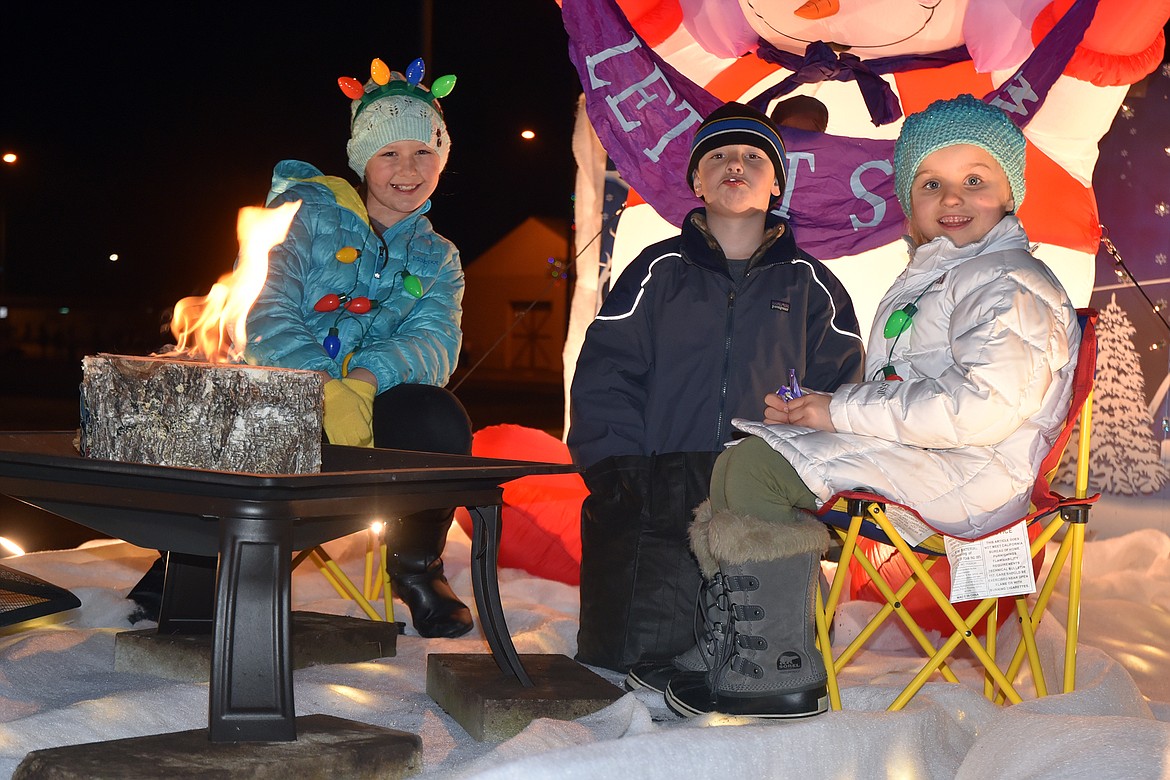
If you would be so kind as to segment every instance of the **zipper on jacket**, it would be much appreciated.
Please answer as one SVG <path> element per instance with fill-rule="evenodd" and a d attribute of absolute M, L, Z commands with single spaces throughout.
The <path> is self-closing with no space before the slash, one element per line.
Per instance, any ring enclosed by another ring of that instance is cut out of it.
<path fill-rule="evenodd" d="M 717 450 L 724 439 L 724 421 L 730 369 L 730 352 L 732 344 L 734 311 L 736 292 L 734 288 L 728 293 L 727 304 L 727 314 L 725 320 L 725 332 L 724 357 L 721 380 L 719 410 L 717 422 L 715 446 Z"/>
<path fill-rule="evenodd" d="M 383 272 L 389 260 L 389 254 L 387 245 L 381 235 L 374 231 L 379 240 L 380 244 L 378 251 L 378 258 L 376 268 L 373 277 L 376 280 L 380 280 Z"/>

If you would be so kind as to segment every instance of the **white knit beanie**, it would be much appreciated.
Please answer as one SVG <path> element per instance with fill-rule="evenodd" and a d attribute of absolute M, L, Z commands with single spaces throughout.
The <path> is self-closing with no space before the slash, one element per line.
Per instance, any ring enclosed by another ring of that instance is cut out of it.
<path fill-rule="evenodd" d="M 405 81 L 395 81 L 390 83 L 403 91 L 390 91 L 370 80 L 365 84 L 366 98 L 351 101 L 351 138 L 347 145 L 349 165 L 364 181 L 367 162 L 385 145 L 404 140 L 415 140 L 428 146 L 440 156 L 441 168 L 446 166 L 450 148 L 450 140 L 440 107 L 421 85 L 408 86 Z M 386 93 L 383 97 L 376 97 L 370 102 L 370 94 L 378 91 Z M 420 97 L 413 96 L 411 92 L 416 92 Z"/>

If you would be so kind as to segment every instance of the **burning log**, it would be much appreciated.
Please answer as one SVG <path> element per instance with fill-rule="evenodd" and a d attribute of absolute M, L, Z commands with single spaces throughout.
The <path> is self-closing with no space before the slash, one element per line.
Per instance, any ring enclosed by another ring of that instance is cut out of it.
<path fill-rule="evenodd" d="M 156 357 L 136 357 L 101 354 L 84 358 L 81 391 L 81 451 L 84 456 L 110 460 L 239 472 L 280 474 L 320 472 L 323 405 L 323 378 L 314 372 Z"/>
<path fill-rule="evenodd" d="M 244 208 L 237 225 L 241 249 L 235 270 L 221 278 L 207 296 L 183 299 L 176 304 L 171 328 L 178 341 L 173 351 L 145 358 L 103 354 L 83 358 L 80 450 L 83 455 L 107 460 L 274 475 L 320 472 L 324 380 L 315 372 L 241 365 L 240 361 L 246 340 L 246 315 L 266 280 L 269 249 L 283 241 L 300 203 L 288 203 L 274 209 Z"/>

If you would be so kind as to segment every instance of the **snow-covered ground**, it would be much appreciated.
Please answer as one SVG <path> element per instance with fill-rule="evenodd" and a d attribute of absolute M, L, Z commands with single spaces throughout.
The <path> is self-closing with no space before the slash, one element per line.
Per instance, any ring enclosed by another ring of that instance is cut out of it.
<path fill-rule="evenodd" d="M 420 734 L 424 777 L 556 778 L 745 776 L 766 777 L 1152 778 L 1170 776 L 1170 521 L 1166 494 L 1124 501 L 1106 496 L 1090 523 L 1094 535 L 1086 549 L 1077 692 L 1002 708 L 984 701 L 973 674 L 960 672 L 967 685 L 932 683 L 901 713 L 883 712 L 913 665 L 913 654 L 897 630 L 885 631 L 843 676 L 845 710 L 795 722 L 732 722 L 716 717 L 686 721 L 673 717 L 658 696 L 630 693 L 602 711 L 573 722 L 538 720 L 506 743 L 477 743 L 424 693 L 426 653 L 489 652 L 479 633 L 455 640 L 424 640 L 410 633 L 399 638 L 397 656 L 368 663 L 314 667 L 295 672 L 296 714 L 325 713 Z M 103 543 L 76 549 L 5 559 L 4 564 L 73 590 L 84 604 L 59 625 L 0 635 L 0 777 L 9 777 L 28 750 L 206 727 L 208 686 L 113 671 L 114 634 L 129 627 L 130 603 L 122 597 L 151 562 L 155 553 L 122 543 Z M 519 653 L 575 653 L 578 589 L 509 569 L 500 578 L 505 611 Z M 357 615 L 308 564 L 294 573 L 294 608 Z M 455 590 L 470 598 L 469 541 L 455 525 L 445 557 Z M 1064 639 L 1059 618 L 1043 622 L 1039 640 L 1050 667 L 1056 668 Z M 327 546 L 352 574 L 360 573 L 363 539 L 352 537 Z M 838 618 L 837 641 L 847 638 L 873 605 L 846 603 Z M 1054 598 L 1053 616 L 1062 614 L 1065 602 Z M 618 683 L 621 676 L 600 670 L 606 678 Z"/>

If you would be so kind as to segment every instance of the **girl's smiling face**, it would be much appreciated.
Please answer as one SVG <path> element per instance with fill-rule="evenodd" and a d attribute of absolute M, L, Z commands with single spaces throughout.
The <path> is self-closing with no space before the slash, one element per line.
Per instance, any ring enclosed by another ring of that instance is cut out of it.
<path fill-rule="evenodd" d="M 367 205 L 370 216 L 385 227 L 393 225 L 423 205 L 435 190 L 442 167 L 440 155 L 423 143 L 413 140 L 403 140 L 388 144 L 375 153 L 367 164 L 365 180 L 368 188 Z"/>
<path fill-rule="evenodd" d="M 975 145 L 959 144 L 939 149 L 924 158 L 917 171 L 911 186 L 911 206 L 910 235 L 917 246 L 940 236 L 947 236 L 958 248 L 982 239 L 1006 214 L 1015 210 L 1015 204 L 1007 177 L 997 161 L 985 150 Z"/>

